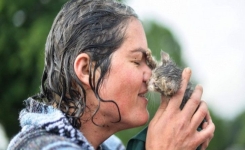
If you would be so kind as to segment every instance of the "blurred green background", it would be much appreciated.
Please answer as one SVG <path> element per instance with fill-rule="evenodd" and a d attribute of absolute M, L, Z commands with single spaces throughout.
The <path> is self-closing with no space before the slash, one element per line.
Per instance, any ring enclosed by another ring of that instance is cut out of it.
<path fill-rule="evenodd" d="M 0 3 L 0 61 L 1 59 L 0 68 L 0 123 L 5 130 L 5 132 L 8 140 L 20 130 L 18 119 L 19 112 L 23 107 L 23 100 L 39 91 L 42 71 L 44 62 L 44 49 L 46 38 L 52 23 L 56 15 L 66 0 L 23 0 L 19 1 L 1 0 Z M 209 146 L 208 150 L 237 150 L 244 149 L 245 145 L 245 112 L 241 114 L 232 120 L 226 120 L 214 114 L 211 109 L 212 118 L 216 126 L 215 135 Z M 153 55 L 159 60 L 159 52 L 161 49 L 168 52 L 178 65 L 183 67 L 187 66 L 183 60 L 181 60 L 181 47 L 171 33 L 171 31 L 159 23 L 152 20 L 144 20 L 143 23 L 147 36 L 149 48 L 153 51 Z M 150 102 L 148 106 L 151 117 L 152 117 L 160 102 L 154 100 L 159 99 L 159 95 L 151 92 L 148 96 Z M 126 144 L 130 137 L 131 137 L 141 130 L 143 127 L 127 130 L 117 133 L 124 143 Z M 0 150 L 3 146 L 2 143 L 0 138 Z"/>

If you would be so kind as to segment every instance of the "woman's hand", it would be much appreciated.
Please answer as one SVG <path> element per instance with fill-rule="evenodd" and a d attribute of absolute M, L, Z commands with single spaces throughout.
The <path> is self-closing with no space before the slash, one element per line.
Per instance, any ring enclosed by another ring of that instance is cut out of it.
<path fill-rule="evenodd" d="M 200 145 L 202 145 L 202 149 L 206 149 L 208 146 L 211 139 L 213 138 L 215 127 L 210 116 L 207 106 L 205 102 L 201 101 L 203 90 L 201 86 L 196 86 L 195 90 L 194 90 L 192 95 L 182 110 L 181 111 L 179 107 L 181 103 L 188 83 L 191 75 L 191 70 L 187 67 L 182 74 L 182 81 L 181 88 L 170 100 L 162 95 L 162 101 L 154 117 L 151 121 L 148 127 L 146 142 L 146 149 L 149 150 L 194 150 Z M 201 131 L 197 131 L 198 127 L 205 118 L 207 122 L 204 122 Z"/>

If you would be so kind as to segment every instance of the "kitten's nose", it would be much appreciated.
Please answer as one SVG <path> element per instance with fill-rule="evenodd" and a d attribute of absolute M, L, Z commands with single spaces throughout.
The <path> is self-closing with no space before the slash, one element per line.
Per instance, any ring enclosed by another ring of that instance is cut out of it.
<path fill-rule="evenodd" d="M 151 78 L 147 83 L 147 87 L 149 91 L 155 91 L 153 78 Z"/>

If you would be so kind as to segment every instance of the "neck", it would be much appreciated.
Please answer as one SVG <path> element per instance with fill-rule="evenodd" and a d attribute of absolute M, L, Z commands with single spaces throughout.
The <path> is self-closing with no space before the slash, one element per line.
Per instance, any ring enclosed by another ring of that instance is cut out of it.
<path fill-rule="evenodd" d="M 87 99 L 91 101 L 88 101 L 86 109 L 80 119 L 81 123 L 81 127 L 80 130 L 93 147 L 96 149 L 108 138 L 115 133 L 123 129 L 125 129 L 125 125 L 120 122 L 116 123 L 119 119 L 119 115 L 117 115 L 117 108 L 114 103 L 101 103 L 99 104 L 97 100 L 93 94 L 87 94 L 86 100 Z M 98 104 L 99 106 L 99 111 L 97 112 L 96 111 L 98 108 Z M 85 91 L 88 93 L 93 93 L 90 91 Z M 95 111 L 96 113 L 94 116 Z"/>
<path fill-rule="evenodd" d="M 80 129 L 80 130 L 92 146 L 96 149 L 108 138 L 116 132 L 114 129 L 113 131 L 109 124 L 99 124 L 97 125 L 93 123 L 91 119 L 85 122 L 83 120 L 82 125 Z"/>

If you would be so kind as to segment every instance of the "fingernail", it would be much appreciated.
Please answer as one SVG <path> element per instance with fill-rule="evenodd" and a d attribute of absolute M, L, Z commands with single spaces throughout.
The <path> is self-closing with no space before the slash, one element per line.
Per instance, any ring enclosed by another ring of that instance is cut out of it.
<path fill-rule="evenodd" d="M 188 66 L 186 69 L 185 67 L 185 72 L 189 74 L 190 72 L 191 74 L 191 70 Z"/>
<path fill-rule="evenodd" d="M 198 89 L 204 90 L 203 89 L 202 85 L 198 84 L 197 84 L 195 88 Z"/>

